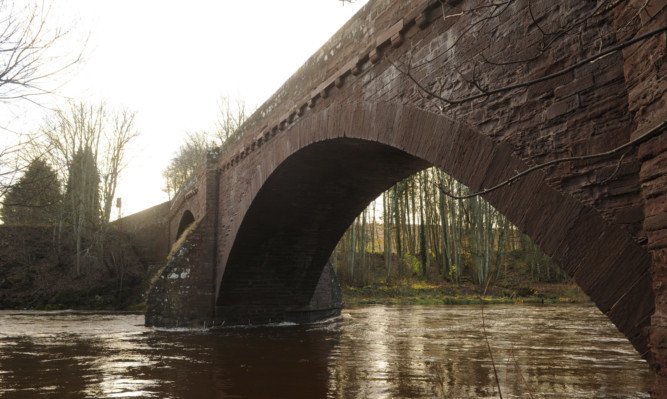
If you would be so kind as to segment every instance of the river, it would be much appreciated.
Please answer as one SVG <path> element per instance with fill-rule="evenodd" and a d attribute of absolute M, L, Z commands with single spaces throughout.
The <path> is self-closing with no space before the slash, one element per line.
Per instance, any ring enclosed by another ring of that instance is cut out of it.
<path fill-rule="evenodd" d="M 143 327 L 143 315 L 68 312 L 0 311 L 0 398 L 118 398 L 122 397 L 177 398 L 499 398 L 491 358 L 493 358 L 504 398 L 529 398 L 529 389 L 535 398 L 647 398 L 652 379 L 647 363 L 639 357 L 629 343 L 595 307 L 588 305 L 492 305 L 484 309 L 490 352 L 483 335 L 481 307 L 477 306 L 378 306 L 344 309 L 340 318 L 318 324 L 231 328 L 215 330 L 163 330 Z"/>

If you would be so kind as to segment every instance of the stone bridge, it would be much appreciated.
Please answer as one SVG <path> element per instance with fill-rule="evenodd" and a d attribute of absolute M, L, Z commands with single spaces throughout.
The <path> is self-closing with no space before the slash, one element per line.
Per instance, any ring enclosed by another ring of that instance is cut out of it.
<path fill-rule="evenodd" d="M 169 243 L 180 241 L 148 296 L 147 325 L 213 325 L 291 320 L 306 321 L 338 314 L 341 306 L 340 291 L 327 259 L 350 223 L 375 197 L 401 179 L 433 164 L 477 192 L 493 187 L 534 166 L 573 157 L 527 174 L 483 197 L 533 239 L 583 289 L 653 367 L 658 376 L 655 395 L 663 395 L 667 338 L 665 271 L 667 255 L 667 138 L 665 134 L 665 2 L 657 1 L 508 0 L 494 5 L 484 0 L 440 1 L 372 0 L 296 72 L 221 149 L 210 150 L 205 170 L 172 202 L 169 218 Z"/>

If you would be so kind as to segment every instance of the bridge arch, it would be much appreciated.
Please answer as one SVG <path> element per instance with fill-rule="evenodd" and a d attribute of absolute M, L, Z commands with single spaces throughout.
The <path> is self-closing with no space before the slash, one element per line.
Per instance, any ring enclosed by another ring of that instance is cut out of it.
<path fill-rule="evenodd" d="M 185 210 L 182 214 L 180 220 L 175 237 L 175 241 L 177 241 L 191 224 L 195 222 L 195 218 L 193 214 L 190 210 Z"/>
<path fill-rule="evenodd" d="M 436 166 L 474 190 L 490 187 L 529 167 L 506 143 L 498 142 L 470 127 L 441 115 L 399 103 L 360 102 L 334 105 L 296 120 L 262 145 L 262 156 L 250 153 L 237 167 L 250 173 L 243 178 L 247 186 L 236 199 L 238 217 L 230 222 L 218 263 L 216 302 L 222 308 L 248 304 L 260 307 L 275 304 L 279 306 L 304 305 L 311 299 L 320 274 L 332 250 L 353 219 L 374 198 L 397 181 L 431 165 Z M 633 241 L 627 232 L 605 221 L 597 211 L 575 199 L 552 188 L 546 182 L 546 172 L 539 171 L 485 196 L 490 203 L 537 243 L 593 300 L 644 357 L 648 352 L 647 329 L 654 306 L 650 275 L 651 258 L 647 252 Z M 243 167 L 243 162 L 252 162 L 253 167 Z"/>

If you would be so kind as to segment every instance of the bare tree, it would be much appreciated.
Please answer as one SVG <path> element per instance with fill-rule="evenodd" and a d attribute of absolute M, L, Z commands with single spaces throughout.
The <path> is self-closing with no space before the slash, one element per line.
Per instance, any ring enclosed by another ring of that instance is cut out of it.
<path fill-rule="evenodd" d="M 61 225 L 66 220 L 72 224 L 76 246 L 76 271 L 78 276 L 81 272 L 81 258 L 84 238 L 88 239 L 97 220 L 95 216 L 99 215 L 97 202 L 99 197 L 94 194 L 98 192 L 99 178 L 97 166 L 97 159 L 99 151 L 99 146 L 105 112 L 103 104 L 98 107 L 88 106 L 82 103 L 70 103 L 68 108 L 57 110 L 53 118 L 42 130 L 44 140 L 40 145 L 50 149 L 51 163 L 57 167 L 68 183 L 65 192 L 64 207 L 61 214 Z"/>
<path fill-rule="evenodd" d="M 94 106 L 81 103 L 70 103 L 68 108 L 56 110 L 54 117 L 42 128 L 42 138 L 39 142 L 40 148 L 47 148 L 51 163 L 55 165 L 68 183 L 65 193 L 65 205 L 61 220 L 66 219 L 72 223 L 77 247 L 77 275 L 81 270 L 81 256 L 84 240 L 92 241 L 92 234 L 101 223 L 103 227 L 108 223 L 119 176 L 125 165 L 125 152 L 128 145 L 137 135 L 133 125 L 135 114 L 131 112 L 109 113 L 104 103 Z M 106 229 L 102 229 L 101 243 Z"/>
<path fill-rule="evenodd" d="M 138 132 L 134 128 L 135 113 L 127 110 L 124 110 L 119 113 L 113 114 L 109 122 L 112 126 L 104 131 L 105 147 L 103 151 L 103 158 L 100 166 L 101 174 L 102 194 L 101 199 L 103 224 L 105 225 L 109 222 L 119 176 L 126 166 L 125 160 L 126 150 L 129 143 L 138 136 Z"/>
<path fill-rule="evenodd" d="M 0 102 L 4 107 L 3 117 L 7 118 L 9 108 L 20 106 L 24 103 L 41 104 L 39 97 L 52 93 L 56 86 L 56 81 L 63 73 L 81 61 L 85 44 L 75 53 L 65 54 L 58 47 L 71 32 L 68 28 L 53 28 L 49 23 L 50 8 L 42 1 L 16 2 L 12 0 L 0 0 Z M 1 125 L 3 140 L 0 144 L 0 198 L 2 198 L 9 188 L 14 184 L 31 161 L 42 154 L 34 154 L 26 159 L 22 151 L 33 139 L 9 129 Z"/>
<path fill-rule="evenodd" d="M 222 96 L 219 100 L 218 104 L 219 110 L 218 119 L 216 122 L 216 127 L 215 136 L 219 141 L 218 145 L 222 145 L 226 141 L 236 132 L 245 121 L 249 115 L 245 101 L 241 99 L 238 99 L 232 102 L 228 96 Z"/>
<path fill-rule="evenodd" d="M 196 178 L 197 172 L 205 162 L 207 148 L 213 146 L 214 142 L 206 132 L 187 133 L 186 140 L 179 148 L 167 167 L 163 171 L 163 177 L 165 184 L 163 191 L 166 192 L 170 199 L 174 198 L 181 188 L 191 181 Z"/>
<path fill-rule="evenodd" d="M 201 131 L 187 134 L 185 142 L 179 148 L 169 164 L 163 171 L 163 176 L 165 184 L 163 191 L 167 193 L 170 199 L 173 199 L 182 187 L 195 178 L 199 169 L 205 162 L 208 147 L 222 146 L 226 142 L 231 139 L 245 121 L 249 115 L 245 102 L 241 100 L 232 101 L 228 96 L 222 96 L 218 102 L 219 112 L 214 132 Z"/>

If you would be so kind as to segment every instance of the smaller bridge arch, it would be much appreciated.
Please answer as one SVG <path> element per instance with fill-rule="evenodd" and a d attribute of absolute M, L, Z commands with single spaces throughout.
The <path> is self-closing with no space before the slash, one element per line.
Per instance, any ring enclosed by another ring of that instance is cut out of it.
<path fill-rule="evenodd" d="M 175 242 L 180 238 L 187 228 L 191 226 L 195 221 L 194 215 L 190 210 L 186 210 L 182 213 L 175 237 Z"/>
<path fill-rule="evenodd" d="M 206 168 L 202 168 L 197 175 L 197 179 L 189 182 L 180 190 L 172 201 L 171 207 L 169 211 L 169 225 L 169 244 L 172 245 L 180 238 L 182 233 L 194 222 L 199 222 L 206 216 L 207 210 L 207 185 L 206 187 L 207 178 L 206 169 L 217 160 L 217 151 L 213 151 L 206 159 Z"/>

